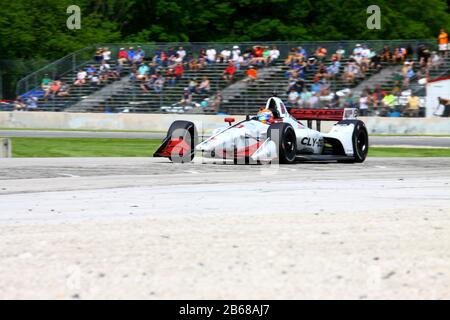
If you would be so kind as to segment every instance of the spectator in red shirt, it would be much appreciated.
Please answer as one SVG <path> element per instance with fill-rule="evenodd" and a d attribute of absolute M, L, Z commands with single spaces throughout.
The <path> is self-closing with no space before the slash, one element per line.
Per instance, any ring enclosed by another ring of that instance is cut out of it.
<path fill-rule="evenodd" d="M 254 54 L 256 58 L 262 58 L 263 56 L 264 51 L 262 47 L 260 46 L 254 46 Z"/>
<path fill-rule="evenodd" d="M 182 77 L 184 73 L 184 69 L 182 63 L 178 63 L 175 67 L 174 69 L 175 77 L 178 79 L 182 78 Z"/>
<path fill-rule="evenodd" d="M 223 76 L 224 80 L 228 81 L 232 81 L 235 73 L 236 72 L 236 68 L 232 61 L 230 61 L 227 68 L 225 70 L 223 74 Z"/>
<path fill-rule="evenodd" d="M 127 51 L 123 48 L 122 47 L 119 51 L 118 56 L 118 60 L 122 62 L 122 63 L 126 63 L 124 62 L 128 61 L 128 56 Z"/>

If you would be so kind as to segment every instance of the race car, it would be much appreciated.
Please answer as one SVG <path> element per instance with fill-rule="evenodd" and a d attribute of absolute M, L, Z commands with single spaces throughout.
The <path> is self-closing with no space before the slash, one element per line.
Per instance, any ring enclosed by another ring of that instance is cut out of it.
<path fill-rule="evenodd" d="M 349 163 L 361 163 L 365 161 L 369 150 L 369 141 L 368 132 L 363 121 L 357 119 L 357 109 L 294 109 L 288 110 L 281 99 L 277 97 L 270 97 L 258 115 L 253 117 L 247 116 L 245 120 L 235 124 L 235 119 L 226 117 L 225 121 L 230 125 L 214 130 L 212 135 L 200 143 L 196 127 L 194 123 L 187 121 L 177 121 L 172 124 L 162 144 L 155 153 L 153 157 L 165 157 L 176 163 L 185 163 L 193 161 L 196 152 L 201 152 L 204 157 L 223 160 L 232 160 L 236 164 L 265 163 L 278 162 L 282 164 L 291 164 L 303 161 L 335 161 Z M 336 121 L 330 132 L 322 133 L 320 129 L 322 121 Z M 312 130 L 314 120 L 317 128 Z M 260 118 L 263 113 L 265 118 Z"/>

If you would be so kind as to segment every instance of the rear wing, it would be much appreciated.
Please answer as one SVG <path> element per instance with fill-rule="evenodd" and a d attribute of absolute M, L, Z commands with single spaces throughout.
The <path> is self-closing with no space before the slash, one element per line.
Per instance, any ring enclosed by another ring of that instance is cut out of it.
<path fill-rule="evenodd" d="M 347 108 L 343 109 L 291 109 L 290 112 L 291 116 L 298 120 L 308 120 L 308 127 L 312 129 L 312 121 L 316 121 L 317 129 L 320 132 L 320 127 L 321 121 L 332 121 L 353 120 L 357 118 L 358 114 L 358 109 L 354 108 Z"/>

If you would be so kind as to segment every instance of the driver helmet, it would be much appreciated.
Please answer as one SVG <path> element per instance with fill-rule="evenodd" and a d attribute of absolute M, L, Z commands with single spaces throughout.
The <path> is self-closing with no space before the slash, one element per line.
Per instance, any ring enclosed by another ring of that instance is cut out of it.
<path fill-rule="evenodd" d="M 273 118 L 273 112 L 268 109 L 264 109 L 266 108 L 262 109 L 261 109 L 258 114 L 258 121 L 259 121 L 265 124 L 270 122 Z"/>

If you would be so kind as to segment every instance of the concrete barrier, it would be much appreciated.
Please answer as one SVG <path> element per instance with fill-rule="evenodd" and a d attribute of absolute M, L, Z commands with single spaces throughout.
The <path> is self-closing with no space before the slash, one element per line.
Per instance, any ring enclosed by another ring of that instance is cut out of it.
<path fill-rule="evenodd" d="M 10 139 L 4 138 L 0 138 L 0 158 L 11 158 L 12 156 L 12 144 Z"/>
<path fill-rule="evenodd" d="M 99 114 L 77 113 L 31 112 L 0 112 L 0 128 L 43 129 L 99 130 L 153 131 L 166 132 L 171 123 L 176 120 L 186 120 L 194 122 L 197 125 L 199 132 L 208 133 L 213 129 L 224 124 L 224 120 L 225 116 L 209 115 L 198 115 L 186 114 L 182 115 L 162 114 Z M 366 122 L 368 129 L 370 133 L 389 134 L 450 134 L 450 118 L 392 118 L 368 117 L 360 119 Z M 322 127 L 323 131 L 327 131 L 331 127 L 332 123 L 323 123 Z M 235 116 L 237 121 L 243 120 L 244 116 Z"/>

